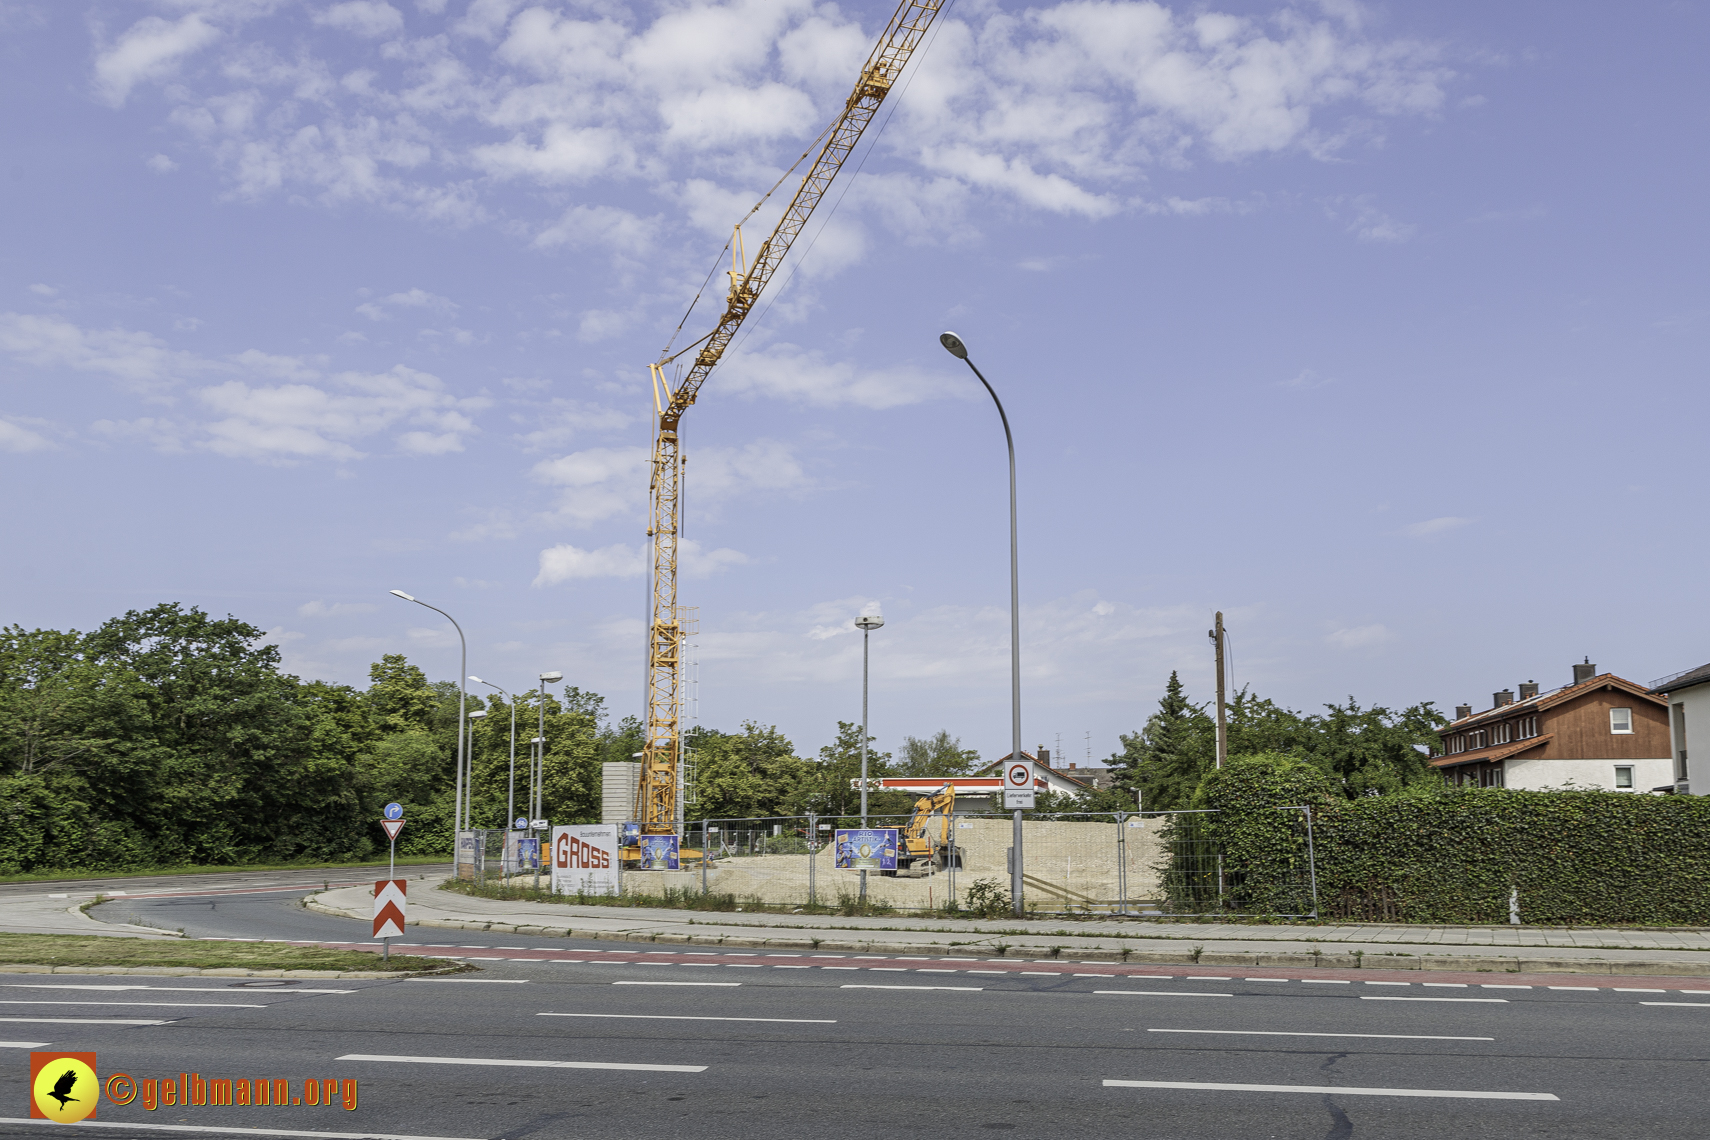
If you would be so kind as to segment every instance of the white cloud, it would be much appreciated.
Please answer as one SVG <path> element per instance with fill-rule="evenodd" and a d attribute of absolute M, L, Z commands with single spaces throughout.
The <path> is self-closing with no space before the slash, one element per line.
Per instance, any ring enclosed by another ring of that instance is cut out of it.
<path fill-rule="evenodd" d="M 632 548 L 621 543 L 597 549 L 584 550 L 570 544 L 559 544 L 540 552 L 539 572 L 533 582 L 534 586 L 549 586 L 576 579 L 608 577 L 636 577 L 646 572 L 650 549 L 644 546 Z M 740 552 L 729 548 L 706 550 L 695 540 L 684 540 L 678 547 L 679 573 L 688 576 L 705 576 L 734 566 L 748 564 L 750 559 Z"/>
<path fill-rule="evenodd" d="M 639 185 L 683 193 L 702 181 L 730 200 L 713 219 L 693 219 L 722 233 L 779 173 L 784 163 L 840 108 L 872 33 L 834 7 L 803 0 L 692 0 L 648 10 L 476 0 L 457 13 L 423 2 L 408 27 L 393 3 L 347 0 L 315 11 L 316 30 L 301 37 L 284 7 L 219 8 L 236 41 L 218 68 L 176 78 L 174 122 L 209 150 L 242 196 L 288 194 L 329 204 L 360 201 L 457 224 L 519 216 L 513 195 L 500 210 L 483 204 L 505 184 L 588 187 L 573 207 L 546 195 L 536 201 L 558 220 L 522 220 L 542 247 L 586 243 L 602 211 L 627 212 Z M 1065 0 L 1020 11 L 993 5 L 942 15 L 929 53 L 916 58 L 882 146 L 903 169 L 867 177 L 879 193 L 853 198 L 840 224 L 857 236 L 861 211 L 877 211 L 918 239 L 942 240 L 975 197 L 1000 198 L 1032 210 L 1097 218 L 1123 210 L 1191 214 L 1223 209 L 1222 201 L 1136 195 L 1150 177 L 1197 161 L 1230 162 L 1286 151 L 1321 157 L 1380 137 L 1384 120 L 1440 113 L 1453 77 L 1427 43 L 1381 36 L 1338 8 L 1320 16 L 1294 7 L 1256 18 L 1139 0 Z M 148 16 L 128 29 L 96 64 L 100 88 L 118 103 L 138 84 L 172 78 L 177 63 L 221 33 L 195 13 L 174 22 Z M 1401 241 L 1408 227 L 1376 214 L 1356 223 L 1366 241 Z M 652 234 L 616 232 L 605 244 L 633 249 Z M 292 39 L 289 57 L 269 46 Z"/>
<path fill-rule="evenodd" d="M 430 309 L 449 315 L 457 311 L 460 307 L 448 298 L 417 288 L 412 288 L 406 292 L 394 293 L 375 302 L 366 302 L 356 307 L 354 311 L 374 321 L 386 320 L 393 315 L 388 309 L 403 308 Z"/>
<path fill-rule="evenodd" d="M 1431 537 L 1451 531 L 1470 524 L 1474 520 L 1455 516 L 1443 516 L 1410 524 L 1401 528 L 1401 533 L 1406 536 L 1416 538 L 1424 538 Z"/>
<path fill-rule="evenodd" d="M 207 370 L 211 365 L 189 353 L 172 350 L 151 334 L 118 329 L 99 331 L 85 330 L 61 318 L 0 312 L 0 349 L 27 363 L 45 367 L 63 367 L 106 375 L 138 390 L 157 394 L 179 381 Z"/>
<path fill-rule="evenodd" d="M 37 283 L 29 286 L 29 290 L 37 295 L 50 298 L 56 296 L 58 292 L 57 288 L 41 283 Z"/>
<path fill-rule="evenodd" d="M 95 85 L 98 96 L 113 106 L 121 106 L 138 83 L 169 78 L 182 60 L 214 42 L 220 35 L 219 30 L 206 22 L 200 14 L 192 12 L 174 22 L 155 16 L 144 17 L 122 34 L 116 42 L 98 54 L 94 67 Z"/>
<path fill-rule="evenodd" d="M 1346 230 L 1363 241 L 1396 244 L 1408 241 L 1417 233 L 1418 226 L 1398 221 L 1376 207 L 1372 195 L 1362 195 L 1351 198 L 1330 199 L 1324 204 L 1332 217 L 1345 222 Z"/>
<path fill-rule="evenodd" d="M 1371 624 L 1362 626 L 1339 629 L 1332 632 L 1326 636 L 1325 640 L 1336 647 L 1347 650 L 1367 648 L 1382 644 L 1392 639 L 1392 633 L 1383 624 Z"/>
<path fill-rule="evenodd" d="M 963 375 L 948 367 L 930 368 L 902 365 L 876 370 L 861 370 L 849 362 L 827 361 L 822 351 L 804 349 L 785 343 L 734 355 L 720 368 L 715 384 L 724 392 L 781 398 L 822 407 L 855 406 L 882 410 L 955 395 L 971 397 L 974 393 Z"/>
<path fill-rule="evenodd" d="M 358 36 L 376 38 L 400 33 L 404 27 L 403 14 L 383 0 L 346 0 L 311 15 L 313 23 L 334 28 Z"/>
<path fill-rule="evenodd" d="M 16 418 L 0 417 L 0 451 L 6 451 L 20 454 L 53 449 L 55 445 L 46 437 L 24 425 L 26 422 L 41 425 L 41 421 L 22 421 Z"/>
<path fill-rule="evenodd" d="M 178 164 L 166 155 L 158 153 L 146 160 L 146 165 L 152 170 L 160 174 L 169 173 L 177 169 Z"/>
<path fill-rule="evenodd" d="M 371 603 L 336 603 L 329 605 L 321 600 L 314 600 L 300 605 L 297 611 L 300 617 L 337 617 L 372 612 L 378 607 Z"/>

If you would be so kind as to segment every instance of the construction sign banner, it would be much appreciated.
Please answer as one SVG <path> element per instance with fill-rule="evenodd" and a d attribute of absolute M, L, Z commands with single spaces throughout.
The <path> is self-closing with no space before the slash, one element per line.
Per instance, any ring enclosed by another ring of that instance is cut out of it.
<path fill-rule="evenodd" d="M 406 920 L 406 879 L 376 881 L 374 893 L 373 930 L 372 937 L 377 938 L 403 937 Z"/>
<path fill-rule="evenodd" d="M 553 827 L 551 843 L 551 876 L 553 892 L 562 894 L 611 895 L 619 893 L 618 824 L 584 824 Z"/>
<path fill-rule="evenodd" d="M 640 854 L 641 868 L 645 870 L 680 870 L 679 837 L 674 835 L 645 835 L 640 837 Z"/>
<path fill-rule="evenodd" d="M 94 1116 L 100 1093 L 100 1084 L 96 1071 L 96 1054 L 92 1052 L 30 1052 L 30 1079 L 31 1091 L 30 1118 L 72 1124 Z"/>
<path fill-rule="evenodd" d="M 873 870 L 897 870 L 898 829 L 892 828 L 875 829 L 838 829 L 835 833 L 835 866 L 840 869 Z"/>

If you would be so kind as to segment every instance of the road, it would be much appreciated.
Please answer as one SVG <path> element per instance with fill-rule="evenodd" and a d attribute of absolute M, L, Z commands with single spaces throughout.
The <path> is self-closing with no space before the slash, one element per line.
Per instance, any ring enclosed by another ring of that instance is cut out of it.
<path fill-rule="evenodd" d="M 100 1123 L 227 1129 L 406 1137 L 634 1139 L 672 1131 L 698 1138 L 892 1135 L 1187 1138 L 1702 1137 L 1705 1050 L 1710 986 L 1685 980 L 1405 978 L 1370 970 L 1353 977 L 1298 971 L 752 952 L 703 952 L 411 928 L 410 944 L 473 960 L 481 972 L 445 980 L 316 982 L 0 975 L 0 1030 L 18 1061 L 1 1069 L 0 1106 L 26 1106 L 24 1044 L 98 1052 L 102 1075 L 286 1078 L 299 1098 L 305 1078 L 356 1080 L 358 1107 L 100 1107 Z M 362 924 L 306 912 L 266 885 L 258 892 L 129 899 L 96 909 L 204 936 L 358 942 Z M 40 1136 L 56 1125 L 6 1120 L 0 1136 Z"/>

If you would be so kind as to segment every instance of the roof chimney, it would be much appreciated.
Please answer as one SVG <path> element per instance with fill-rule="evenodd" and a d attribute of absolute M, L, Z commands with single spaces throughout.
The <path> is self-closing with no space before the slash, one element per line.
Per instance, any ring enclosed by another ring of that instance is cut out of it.
<path fill-rule="evenodd" d="M 1519 697 L 1522 701 L 1534 698 L 1539 695 L 1539 685 L 1534 680 L 1519 684 Z"/>
<path fill-rule="evenodd" d="M 1585 657 L 1583 664 L 1573 664 L 1573 684 L 1577 685 L 1590 680 L 1597 674 L 1597 667 L 1589 661 L 1589 657 Z"/>
<path fill-rule="evenodd" d="M 1493 707 L 1502 707 L 1513 703 L 1514 697 L 1514 693 L 1510 690 L 1504 690 L 1493 693 Z"/>
<path fill-rule="evenodd" d="M 1456 721 L 1468 718 L 1472 715 L 1472 706 L 1463 704 L 1455 707 L 1455 717 Z"/>
<path fill-rule="evenodd" d="M 1041 746 L 1037 750 L 1038 763 L 1046 767 L 1050 767 L 1050 751 Z"/>

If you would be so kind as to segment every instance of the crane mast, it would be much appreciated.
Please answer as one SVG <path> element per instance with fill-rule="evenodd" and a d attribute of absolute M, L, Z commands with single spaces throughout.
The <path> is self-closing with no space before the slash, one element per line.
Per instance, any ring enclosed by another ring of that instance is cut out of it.
<path fill-rule="evenodd" d="M 673 834 L 679 811 L 678 782 L 681 759 L 682 680 L 680 662 L 687 616 L 677 602 L 677 588 L 682 462 L 679 422 L 731 342 L 924 37 L 945 0 L 902 0 L 867 60 L 854 87 L 774 231 L 763 241 L 751 263 L 746 258 L 738 225 L 732 244 L 732 266 L 725 308 L 686 372 L 673 388 L 665 373 L 669 356 L 650 366 L 656 415 L 650 475 L 651 617 L 648 633 L 648 708 L 640 787 L 640 821 L 643 834 Z"/>

